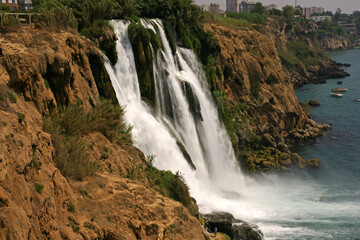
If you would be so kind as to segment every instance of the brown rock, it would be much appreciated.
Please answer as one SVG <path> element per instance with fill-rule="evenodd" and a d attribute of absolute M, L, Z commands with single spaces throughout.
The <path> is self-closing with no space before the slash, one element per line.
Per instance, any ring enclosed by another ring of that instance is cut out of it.
<path fill-rule="evenodd" d="M 291 160 L 293 165 L 298 168 L 303 169 L 307 167 L 307 165 L 306 161 L 297 154 L 296 153 L 292 153 L 291 156 Z"/>
<path fill-rule="evenodd" d="M 320 106 L 320 102 L 317 100 L 309 100 L 308 105 L 311 106 Z"/>
<path fill-rule="evenodd" d="M 320 163 L 319 159 L 315 158 L 311 159 L 310 159 L 306 161 L 308 168 L 320 168 Z"/>

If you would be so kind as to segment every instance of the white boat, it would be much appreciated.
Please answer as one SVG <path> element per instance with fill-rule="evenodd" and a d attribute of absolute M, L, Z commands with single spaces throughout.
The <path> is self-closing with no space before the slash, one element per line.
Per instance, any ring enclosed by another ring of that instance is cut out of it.
<path fill-rule="evenodd" d="M 331 96 L 337 97 L 341 97 L 344 95 L 342 93 L 338 92 L 333 92 L 332 91 Z"/>

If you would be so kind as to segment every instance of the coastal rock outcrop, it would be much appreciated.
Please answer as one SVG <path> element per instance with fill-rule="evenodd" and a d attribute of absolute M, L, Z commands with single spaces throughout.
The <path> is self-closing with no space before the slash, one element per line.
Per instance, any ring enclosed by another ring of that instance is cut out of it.
<path fill-rule="evenodd" d="M 256 225 L 245 222 L 234 218 L 234 216 L 229 213 L 221 212 L 217 213 L 207 214 L 203 216 L 205 221 L 205 227 L 209 232 L 213 232 L 215 227 L 217 228 L 219 232 L 225 233 L 227 235 L 233 240 L 263 240 L 263 234 L 260 229 Z"/>
<path fill-rule="evenodd" d="M 351 43 L 351 40 L 345 37 L 340 35 L 336 36 L 329 34 L 320 34 L 318 38 L 325 51 L 331 51 L 344 50 L 349 49 L 354 47 L 354 44 Z"/>

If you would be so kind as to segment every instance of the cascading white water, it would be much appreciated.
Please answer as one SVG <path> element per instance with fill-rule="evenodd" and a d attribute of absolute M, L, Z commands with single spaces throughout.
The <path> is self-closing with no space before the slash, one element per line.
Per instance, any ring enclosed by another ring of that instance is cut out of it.
<path fill-rule="evenodd" d="M 246 188 L 244 177 L 237 166 L 230 140 L 224 128 L 219 120 L 217 110 L 212 100 L 204 75 L 195 55 L 190 49 L 178 48 L 175 56 L 173 55 L 160 20 L 153 20 L 149 22 L 142 20 L 142 24 L 149 29 L 155 30 L 153 24 L 159 29 L 159 35 L 163 45 L 163 50 L 159 50 L 158 55 L 154 57 L 154 70 L 156 90 L 156 114 L 151 110 L 141 99 L 132 47 L 127 35 L 128 22 L 122 21 L 110 21 L 118 38 L 117 47 L 119 59 L 115 66 L 105 63 L 110 76 L 120 104 L 126 107 L 125 118 L 127 122 L 133 125 L 133 135 L 137 146 L 147 155 L 156 155 L 155 166 L 159 168 L 174 171 L 180 171 L 184 176 L 192 194 L 197 200 L 202 211 L 207 212 L 213 210 L 227 210 L 232 201 L 228 198 L 230 194 Z M 184 90 L 184 84 L 188 84 L 197 98 L 201 109 L 202 120 L 195 118 L 191 112 Z M 197 170 L 191 168 L 178 146 L 177 141 L 181 141 L 191 158 Z"/>

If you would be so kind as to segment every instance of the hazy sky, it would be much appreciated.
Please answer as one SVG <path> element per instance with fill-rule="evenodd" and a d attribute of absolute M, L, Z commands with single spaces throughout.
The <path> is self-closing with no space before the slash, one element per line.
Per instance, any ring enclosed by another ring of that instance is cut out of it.
<path fill-rule="evenodd" d="M 327 11 L 331 11 L 335 12 L 335 9 L 339 8 L 341 9 L 343 13 L 351 13 L 355 10 L 360 10 L 360 0 L 297 0 L 298 4 L 299 5 L 303 7 L 310 7 L 314 6 L 319 7 L 324 7 L 326 12 Z M 254 1 L 259 1 L 263 3 L 265 5 L 271 4 L 272 3 L 277 4 L 279 9 L 286 5 L 293 5 L 295 4 L 295 0 L 251 0 Z M 220 8 L 224 10 L 226 9 L 226 0 L 193 0 L 198 4 L 205 4 L 216 3 L 220 4 Z"/>

